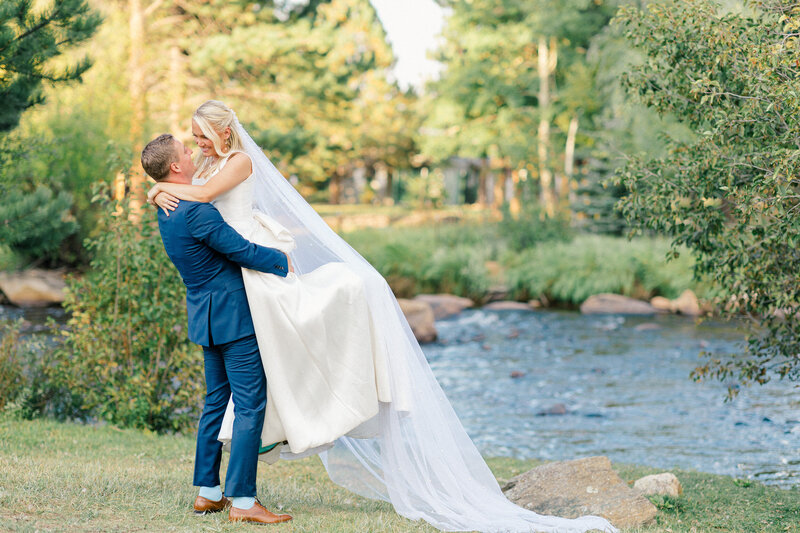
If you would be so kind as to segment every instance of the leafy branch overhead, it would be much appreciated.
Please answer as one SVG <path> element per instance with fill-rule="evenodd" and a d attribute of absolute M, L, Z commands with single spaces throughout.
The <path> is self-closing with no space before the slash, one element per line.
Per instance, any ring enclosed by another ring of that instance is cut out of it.
<path fill-rule="evenodd" d="M 3 104 L 0 110 L 0 133 L 9 131 L 18 125 L 21 112 L 44 101 L 42 82 L 60 83 L 81 79 L 81 75 L 91 66 L 91 60 L 86 57 L 59 67 L 52 66 L 50 60 L 62 54 L 65 48 L 72 47 L 86 40 L 93 35 L 101 21 L 100 16 L 88 7 L 86 0 L 58 0 L 44 10 L 35 10 L 30 0 L 4 0 L 0 5 L 0 100 Z"/>
<path fill-rule="evenodd" d="M 749 357 L 712 354 L 695 372 L 696 377 L 736 378 L 745 383 L 769 381 L 773 375 L 800 380 L 800 284 L 796 283 L 800 265 L 800 226 L 797 215 L 800 208 L 800 127 L 797 120 L 800 107 L 800 67 L 798 63 L 800 6 L 774 0 L 751 3 L 743 12 L 728 12 L 709 0 L 685 0 L 652 4 L 645 9 L 623 8 L 615 21 L 635 46 L 644 52 L 646 59 L 626 77 L 629 91 L 662 114 L 673 114 L 695 132 L 690 140 L 670 139 L 670 150 L 663 158 L 631 160 L 618 176 L 631 193 L 620 203 L 629 220 L 640 230 L 649 229 L 672 236 L 674 245 L 686 245 L 697 257 L 697 274 L 713 280 L 725 293 L 720 305 L 731 314 L 743 313 L 757 320 L 758 330 L 749 340 Z"/>

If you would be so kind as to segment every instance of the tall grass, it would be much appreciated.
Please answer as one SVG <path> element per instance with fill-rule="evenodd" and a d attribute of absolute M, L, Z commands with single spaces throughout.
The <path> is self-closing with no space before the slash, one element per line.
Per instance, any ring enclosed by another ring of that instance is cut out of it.
<path fill-rule="evenodd" d="M 448 292 L 480 300 L 486 293 L 492 281 L 487 265 L 488 261 L 496 260 L 506 249 L 505 243 L 497 237 L 496 224 L 446 223 L 438 225 L 415 227 L 395 227 L 380 229 L 364 229 L 345 234 L 344 238 L 386 278 L 398 297 L 411 297 L 419 293 Z"/>
<path fill-rule="evenodd" d="M 645 299 L 658 295 L 674 299 L 684 290 L 695 286 L 692 275 L 693 261 L 688 253 L 682 253 L 678 258 L 668 261 L 667 256 L 671 249 L 667 240 L 651 238 L 641 238 L 630 241 L 624 238 L 594 235 L 582 235 L 567 243 L 544 243 L 515 255 L 508 254 L 504 259 L 506 283 L 512 295 L 521 299 L 544 296 L 549 301 L 578 305 L 592 295 L 602 293 L 614 293 Z"/>
<path fill-rule="evenodd" d="M 420 293 L 446 292 L 468 297 L 479 302 L 484 300 L 492 286 L 503 285 L 508 289 L 509 297 L 523 301 L 533 298 L 541 298 L 552 303 L 577 305 L 593 294 L 609 292 L 647 299 L 656 295 L 674 298 L 687 288 L 699 290 L 693 278 L 693 260 L 687 251 L 671 261 L 666 260 L 671 249 L 667 240 L 655 238 L 639 238 L 631 241 L 622 237 L 587 235 L 572 236 L 567 230 L 560 230 L 551 223 L 540 225 L 531 219 L 519 222 L 516 227 L 508 222 L 458 223 L 406 228 L 394 227 L 353 231 L 343 236 L 387 279 L 398 297 L 411 297 Z"/>

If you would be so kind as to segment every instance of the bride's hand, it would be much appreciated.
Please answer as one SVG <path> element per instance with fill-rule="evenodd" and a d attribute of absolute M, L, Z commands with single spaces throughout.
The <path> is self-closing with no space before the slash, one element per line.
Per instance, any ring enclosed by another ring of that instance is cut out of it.
<path fill-rule="evenodd" d="M 162 208 L 166 215 L 169 216 L 169 211 L 174 211 L 176 208 L 180 200 L 176 197 L 164 191 L 161 191 L 155 195 L 152 203 L 157 206 Z"/>
<path fill-rule="evenodd" d="M 155 200 L 156 196 L 161 192 L 161 189 L 159 183 L 154 184 L 148 191 L 146 200 L 148 204 L 156 206 Z"/>

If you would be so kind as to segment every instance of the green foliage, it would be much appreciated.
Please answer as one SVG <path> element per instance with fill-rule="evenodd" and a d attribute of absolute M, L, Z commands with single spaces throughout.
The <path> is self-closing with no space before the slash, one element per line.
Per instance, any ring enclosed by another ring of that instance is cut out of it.
<path fill-rule="evenodd" d="M 571 231 L 556 219 L 541 219 L 532 211 L 522 215 L 520 221 L 509 218 L 500 222 L 438 224 L 434 226 L 364 229 L 344 234 L 345 239 L 385 277 L 398 297 L 412 297 L 420 293 L 446 292 L 468 297 L 479 302 L 484 300 L 491 285 L 506 284 L 512 298 L 524 301 L 540 297 L 553 304 L 577 305 L 593 294 L 611 292 L 646 299 L 659 294 L 673 299 L 689 287 L 703 295 L 706 289 L 693 280 L 693 261 L 688 253 L 667 261 L 672 252 L 668 241 L 646 238 L 629 241 L 625 238 L 590 235 L 572 236 Z"/>
<path fill-rule="evenodd" d="M 505 258 L 506 271 L 505 276 L 511 294 L 520 299 L 543 297 L 551 303 L 578 305 L 592 295 L 602 293 L 616 293 L 644 299 L 657 295 L 675 298 L 686 288 L 695 285 L 692 281 L 692 262 L 687 253 L 667 263 L 667 255 L 670 251 L 669 243 L 665 241 L 642 239 L 632 241 L 622 238 L 585 235 L 577 237 L 570 242 L 549 242 Z"/>
<path fill-rule="evenodd" d="M 601 106 L 593 92 L 594 72 L 586 65 L 586 54 L 592 41 L 607 25 L 615 9 L 617 1 L 567 0 L 439 0 L 440 4 L 452 10 L 443 33 L 443 43 L 437 57 L 444 66 L 442 76 L 428 87 L 432 93 L 426 115 L 425 132 L 420 141 L 422 153 L 437 163 L 454 156 L 487 160 L 492 168 L 532 170 L 532 179 L 520 182 L 523 187 L 545 187 L 533 165 L 565 180 L 564 159 L 571 120 L 577 120 L 581 133 Z M 581 134 L 575 141 L 580 146 L 591 144 L 591 138 Z M 545 79 L 549 90 L 539 92 Z M 539 57 L 543 50 L 547 50 L 547 58 Z M 533 197 L 536 191 L 525 191 Z M 558 194 L 565 195 L 566 188 Z"/>
<path fill-rule="evenodd" d="M 71 214 L 72 196 L 64 191 L 55 196 L 51 189 L 40 185 L 30 194 L 18 189 L 8 191 L 0 202 L 0 239 L 15 252 L 26 256 L 29 261 L 51 260 L 55 258 L 62 242 L 77 231 L 77 224 Z"/>
<path fill-rule="evenodd" d="M 0 139 L 0 241 L 14 249 L 26 261 L 44 261 L 48 264 L 69 265 L 84 264 L 88 261 L 82 243 L 96 228 L 100 208 L 91 202 L 93 186 L 99 182 L 110 182 L 115 170 L 126 167 L 128 156 L 126 150 L 109 141 L 103 122 L 81 108 L 59 112 L 59 105 L 38 108 L 35 113 L 29 114 L 18 129 Z"/>
<path fill-rule="evenodd" d="M 44 342 L 30 334 L 24 335 L 23 330 L 24 321 L 21 319 L 16 321 L 0 320 L 0 410 L 14 415 L 18 418 L 28 419 L 46 414 L 61 415 L 50 409 L 53 405 L 50 400 L 61 392 L 53 384 L 48 373 L 51 361 Z"/>
<path fill-rule="evenodd" d="M 83 278 L 75 278 L 70 281 L 64 307 L 71 315 L 61 343 L 55 354 L 56 363 L 52 371 L 54 382 L 77 398 L 84 416 L 95 416 L 124 427 L 146 428 L 158 431 L 175 431 L 187 429 L 195 423 L 203 395 L 203 364 L 198 348 L 189 342 L 186 335 L 185 291 L 181 279 L 166 255 L 159 234 L 154 209 L 145 209 L 139 220 L 133 220 L 127 205 L 115 205 L 107 200 L 108 190 L 104 186 L 96 198 L 104 212 L 101 232 L 87 243 L 93 254 L 90 272 Z"/>
<path fill-rule="evenodd" d="M 0 113 L 0 134 L 16 127 L 24 110 L 43 101 L 42 80 L 57 83 L 81 79 L 81 75 L 92 65 L 86 57 L 73 65 L 60 69 L 48 68 L 48 61 L 62 53 L 64 49 L 85 41 L 93 34 L 100 23 L 100 17 L 89 8 L 86 0 L 58 0 L 44 9 L 35 9 L 31 0 L 4 0 L 0 6 L 0 99 L 3 103 Z"/>
<path fill-rule="evenodd" d="M 501 236 L 507 243 L 510 250 L 519 251 L 534 247 L 540 243 L 552 241 L 569 241 L 572 237 L 572 233 L 569 227 L 569 221 L 561 217 L 546 217 L 543 211 L 537 207 L 525 207 L 517 217 L 512 216 L 506 204 L 502 211 L 502 219 L 498 227 Z"/>
<path fill-rule="evenodd" d="M 407 167 L 414 149 L 413 136 L 418 118 L 412 111 L 413 95 L 402 92 L 387 74 L 394 58 L 381 24 L 369 0 L 336 0 L 305 2 L 270 2 L 258 4 L 213 0 L 200 3 L 165 1 L 156 15 L 181 21 L 178 33 L 171 24 L 167 30 L 153 35 L 155 41 L 152 52 L 160 53 L 168 47 L 174 47 L 190 58 L 184 62 L 162 55 L 151 58 L 151 68 L 178 92 L 180 84 L 205 87 L 207 93 L 231 105 L 257 141 L 265 148 L 276 165 L 287 174 L 297 176 L 304 193 L 310 194 L 331 180 L 338 186 L 340 180 L 359 165 L 371 170 L 378 162 L 390 168 Z M 171 101 L 157 101 L 153 104 L 163 114 L 171 113 L 167 106 L 186 107 L 182 99 L 171 94 Z"/>
<path fill-rule="evenodd" d="M 485 262 L 497 257 L 501 244 L 495 239 L 494 227 L 475 224 L 445 224 L 432 227 L 408 227 L 382 230 L 368 229 L 348 233 L 343 237 L 384 276 L 398 297 L 411 297 L 419 293 L 440 292 L 449 292 L 478 300 L 484 297 L 491 279 Z"/>
<path fill-rule="evenodd" d="M 23 363 L 23 347 L 20 340 L 21 321 L 13 322 L 3 320 L 0 324 L 0 412 L 8 404 L 16 400 L 24 386 Z"/>
<path fill-rule="evenodd" d="M 627 77 L 628 88 L 659 113 L 671 113 L 696 133 L 692 140 L 670 139 L 668 154 L 654 159 L 634 160 L 619 174 L 621 182 L 630 192 L 621 204 L 626 216 L 637 228 L 653 230 L 670 236 L 676 246 L 686 246 L 696 256 L 698 273 L 707 275 L 726 297 L 725 308 L 732 313 L 744 313 L 757 319 L 758 327 L 749 340 L 746 357 L 715 355 L 695 371 L 695 377 L 737 378 L 743 383 L 764 383 L 776 376 L 800 380 L 800 289 L 796 274 L 800 270 L 798 206 L 800 132 L 796 115 L 800 105 L 800 79 L 797 75 L 797 55 L 799 47 L 800 7 L 779 1 L 757 2 L 738 12 L 724 12 L 717 3 L 706 0 L 657 2 L 644 9 L 624 8 L 617 21 L 628 37 L 648 58 Z"/>

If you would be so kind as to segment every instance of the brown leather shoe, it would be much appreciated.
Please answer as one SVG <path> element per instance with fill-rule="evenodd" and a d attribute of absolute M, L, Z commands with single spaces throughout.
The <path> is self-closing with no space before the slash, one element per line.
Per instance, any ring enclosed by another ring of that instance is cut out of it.
<path fill-rule="evenodd" d="M 210 500 L 198 495 L 193 506 L 195 514 L 204 515 L 208 513 L 214 513 L 219 512 L 230 506 L 231 502 L 230 500 L 223 496 L 221 500 L 215 501 Z"/>
<path fill-rule="evenodd" d="M 285 522 L 291 520 L 292 516 L 287 514 L 277 515 L 267 510 L 260 502 L 256 501 L 250 509 L 245 510 L 231 507 L 229 513 L 229 520 L 232 522 L 249 522 L 265 524 L 271 524 Z"/>

